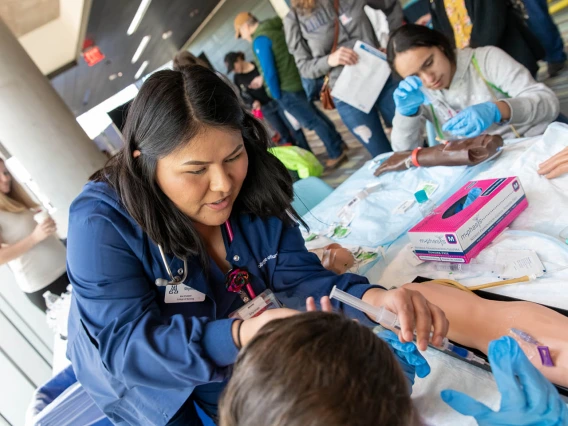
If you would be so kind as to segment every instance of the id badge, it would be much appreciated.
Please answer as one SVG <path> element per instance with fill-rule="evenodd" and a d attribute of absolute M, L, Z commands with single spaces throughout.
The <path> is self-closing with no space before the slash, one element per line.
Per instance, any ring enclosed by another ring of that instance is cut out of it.
<path fill-rule="evenodd" d="M 245 320 L 255 317 L 267 310 L 272 309 L 281 308 L 282 304 L 278 300 L 270 289 L 267 289 L 254 299 L 235 311 L 229 315 L 229 318 L 233 318 Z"/>
<path fill-rule="evenodd" d="M 204 302 L 206 295 L 201 292 L 183 284 L 178 285 L 167 285 L 165 289 L 165 303 L 177 303 L 200 302 Z"/>

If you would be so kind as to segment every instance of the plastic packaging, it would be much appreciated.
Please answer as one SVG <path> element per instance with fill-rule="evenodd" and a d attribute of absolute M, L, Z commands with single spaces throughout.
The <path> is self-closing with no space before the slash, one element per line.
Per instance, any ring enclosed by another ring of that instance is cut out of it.
<path fill-rule="evenodd" d="M 435 205 L 432 200 L 429 199 L 427 194 L 425 190 L 419 190 L 414 194 L 415 198 L 418 203 L 419 210 L 424 218 L 432 214 L 436 206 Z"/>
<path fill-rule="evenodd" d="M 433 269 L 437 271 L 442 271 L 456 273 L 492 273 L 497 275 L 501 275 L 504 269 L 504 265 L 496 264 L 481 264 L 472 263 L 468 264 L 458 263 L 434 262 L 430 262 L 422 265 L 421 268 Z"/>
<path fill-rule="evenodd" d="M 444 122 L 448 121 L 456 115 L 458 113 L 443 100 L 435 97 L 430 96 L 426 90 L 425 91 L 423 87 L 419 87 L 425 97 L 435 110 L 437 116 Z"/>
<path fill-rule="evenodd" d="M 566 244 L 568 244 L 568 227 L 567 227 L 563 229 L 559 234 L 560 239 Z"/>
<path fill-rule="evenodd" d="M 341 290 L 334 286 L 330 295 L 330 299 L 335 299 L 367 314 L 376 322 L 380 324 L 384 327 L 388 327 L 400 329 L 401 327 L 397 315 L 383 307 L 376 307 L 365 302 Z M 444 338 L 441 346 L 437 348 L 446 352 L 450 352 L 469 361 L 478 363 L 485 366 L 486 361 L 466 349 L 453 344 L 446 338 Z"/>

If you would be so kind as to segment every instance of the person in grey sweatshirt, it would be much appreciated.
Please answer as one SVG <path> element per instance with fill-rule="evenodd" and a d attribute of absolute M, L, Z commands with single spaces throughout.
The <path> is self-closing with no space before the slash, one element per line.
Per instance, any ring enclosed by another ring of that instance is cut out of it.
<path fill-rule="evenodd" d="M 301 76 L 310 79 L 316 79 L 329 74 L 329 84 L 332 89 L 344 66 L 356 65 L 359 56 L 353 49 L 358 39 L 374 47 L 378 45 L 373 28 L 364 10 L 367 0 L 337 0 L 339 13 L 335 11 L 334 0 L 291 0 L 292 9 L 283 21 L 289 53 L 293 55 Z M 392 150 L 390 144 L 384 132 L 379 115 L 381 115 L 387 128 L 391 126 L 394 113 L 393 93 L 397 85 L 390 77 L 385 84 L 374 106 L 368 114 L 346 103 L 334 98 L 334 103 L 343 122 L 373 157 Z M 334 39 L 334 30 L 336 19 L 339 23 L 337 51 L 331 52 Z"/>
<path fill-rule="evenodd" d="M 448 39 L 440 32 L 416 25 L 407 25 L 392 32 L 387 49 L 387 59 L 393 70 L 403 79 L 394 93 L 396 109 L 391 138 L 392 147 L 396 151 L 410 150 L 423 145 L 424 124 L 427 120 L 434 124 L 438 140 L 444 140 L 477 136 L 483 133 L 501 135 L 504 139 L 542 134 L 547 126 L 559 116 L 559 99 L 547 86 L 534 80 L 528 70 L 499 48 L 490 46 L 473 49 L 469 48 L 454 50 Z"/>

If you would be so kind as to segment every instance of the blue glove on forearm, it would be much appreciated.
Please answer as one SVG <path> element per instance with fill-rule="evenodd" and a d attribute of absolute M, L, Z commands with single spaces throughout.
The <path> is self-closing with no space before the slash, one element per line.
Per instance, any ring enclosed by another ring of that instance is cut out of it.
<path fill-rule="evenodd" d="M 483 404 L 460 392 L 449 390 L 442 391 L 441 396 L 446 403 L 461 414 L 474 417 L 480 426 L 521 426 L 559 426 L 568 424 L 568 409 L 566 405 L 561 399 L 555 387 L 532 365 L 515 340 L 509 337 L 503 337 L 490 343 L 488 356 L 495 380 L 502 396 L 500 410 L 496 413 Z"/>
<path fill-rule="evenodd" d="M 421 378 L 426 377 L 430 372 L 430 368 L 427 362 L 413 342 L 403 343 L 401 342 L 396 334 L 389 330 L 384 330 L 379 333 L 378 336 L 387 342 L 402 368 L 405 375 L 410 383 L 410 392 L 412 392 L 412 386 L 414 382 L 415 375 Z"/>
<path fill-rule="evenodd" d="M 442 127 L 443 131 L 451 133 L 457 136 L 473 137 L 478 136 L 489 127 L 493 124 L 501 122 L 501 114 L 496 104 L 492 102 L 486 102 L 468 107 L 446 122 Z"/>
<path fill-rule="evenodd" d="M 422 85 L 421 79 L 416 76 L 410 76 L 399 83 L 398 88 L 393 92 L 393 97 L 397 111 L 401 114 L 407 116 L 411 116 L 417 113 L 419 108 L 425 101 L 425 97 L 420 88 Z"/>

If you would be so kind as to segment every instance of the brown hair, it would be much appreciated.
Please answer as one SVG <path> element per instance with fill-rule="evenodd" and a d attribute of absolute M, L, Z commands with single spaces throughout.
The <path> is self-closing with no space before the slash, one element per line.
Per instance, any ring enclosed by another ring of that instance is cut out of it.
<path fill-rule="evenodd" d="M 413 424 L 415 417 L 406 379 L 399 365 L 387 344 L 367 328 L 352 320 L 337 314 L 318 312 L 311 312 L 269 322 L 241 352 L 234 367 L 233 375 L 223 394 L 219 408 L 221 426 L 369 426 L 374 425 L 407 426 Z"/>
<path fill-rule="evenodd" d="M 208 64 L 206 62 L 187 51 L 179 51 L 175 56 L 173 60 L 173 70 L 180 71 L 182 67 L 187 67 L 195 65 L 200 65 L 209 68 Z"/>
<path fill-rule="evenodd" d="M 297 9 L 299 12 L 304 13 L 311 13 L 315 8 L 318 2 L 318 0 L 292 0 L 291 3 L 293 9 Z"/>
<path fill-rule="evenodd" d="M 0 210 L 11 213 L 20 213 L 26 210 L 38 207 L 38 204 L 34 202 L 22 186 L 12 177 L 11 188 L 10 192 L 6 194 L 0 192 Z M 0 162 L 5 165 L 4 160 L 0 158 Z"/>

